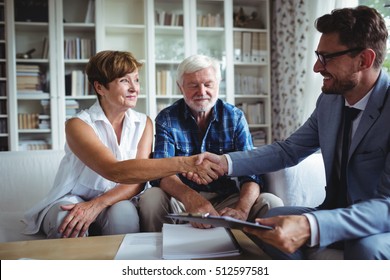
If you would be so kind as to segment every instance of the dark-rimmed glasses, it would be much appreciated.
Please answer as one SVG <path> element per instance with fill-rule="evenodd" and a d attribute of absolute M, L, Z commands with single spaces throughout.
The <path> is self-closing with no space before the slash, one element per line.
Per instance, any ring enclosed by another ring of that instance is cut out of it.
<path fill-rule="evenodd" d="M 359 52 L 365 49 L 366 48 L 358 47 L 357 48 L 353 48 L 342 51 L 332 53 L 324 54 L 320 53 L 317 51 L 315 51 L 315 55 L 316 54 L 318 59 L 325 68 L 327 61 L 327 60 L 332 58 L 340 56 L 353 52 Z"/>

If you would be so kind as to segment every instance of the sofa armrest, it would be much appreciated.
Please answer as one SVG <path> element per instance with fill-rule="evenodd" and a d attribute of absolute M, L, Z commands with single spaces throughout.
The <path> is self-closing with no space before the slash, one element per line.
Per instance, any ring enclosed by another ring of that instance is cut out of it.
<path fill-rule="evenodd" d="M 286 206 L 302 206 L 315 207 L 319 205 L 323 202 L 325 195 L 325 187 L 326 183 L 323 159 L 321 153 L 316 153 L 311 155 L 298 164 L 298 165 L 264 175 L 264 181 L 267 190 L 281 198 Z"/>

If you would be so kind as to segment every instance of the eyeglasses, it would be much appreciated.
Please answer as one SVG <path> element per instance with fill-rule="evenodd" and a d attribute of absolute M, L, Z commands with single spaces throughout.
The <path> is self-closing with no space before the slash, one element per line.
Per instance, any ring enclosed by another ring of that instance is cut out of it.
<path fill-rule="evenodd" d="M 316 54 L 318 59 L 325 68 L 327 61 L 327 60 L 332 58 L 340 56 L 353 52 L 359 52 L 365 49 L 366 48 L 358 47 L 356 48 L 348 49 L 346 50 L 333 53 L 324 54 L 320 53 L 317 51 L 315 51 L 315 55 Z"/>

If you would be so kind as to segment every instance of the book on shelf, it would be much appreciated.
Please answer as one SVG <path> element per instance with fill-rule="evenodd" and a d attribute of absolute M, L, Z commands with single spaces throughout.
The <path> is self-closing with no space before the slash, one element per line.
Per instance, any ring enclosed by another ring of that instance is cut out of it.
<path fill-rule="evenodd" d="M 235 76 L 235 93 L 238 95 L 255 95 L 266 94 L 266 92 L 264 86 L 264 78 L 260 76 L 251 76 L 240 73 L 236 73 Z"/>
<path fill-rule="evenodd" d="M 21 129 L 50 129 L 50 116 L 37 113 L 19 113 L 18 116 L 18 128 Z"/>
<path fill-rule="evenodd" d="M 252 33 L 250 32 L 242 32 L 242 61 L 245 62 L 251 62 L 251 47 Z"/>
<path fill-rule="evenodd" d="M 6 83 L 4 82 L 0 82 L 0 96 L 6 96 Z"/>
<path fill-rule="evenodd" d="M 72 70 L 71 72 L 65 75 L 65 94 L 68 96 L 82 96 L 89 95 L 90 91 L 89 83 L 87 77 L 87 75 L 81 70 Z"/>
<path fill-rule="evenodd" d="M 51 147 L 51 145 L 45 140 L 20 140 L 19 143 L 19 149 L 20 151 L 35 150 L 43 150 L 50 149 Z"/>
<path fill-rule="evenodd" d="M 156 94 L 160 96 L 165 96 L 174 94 L 175 84 L 176 86 L 174 75 L 171 70 L 157 70 L 156 75 Z"/>
<path fill-rule="evenodd" d="M 199 14 L 197 20 L 197 26 L 200 27 L 222 27 L 223 25 L 223 15 L 222 17 L 220 13 L 214 14 L 209 13 L 205 15 Z"/>
<path fill-rule="evenodd" d="M 240 32 L 234 31 L 233 35 L 234 51 L 234 61 L 239 62 L 242 60 L 242 50 L 241 46 L 242 38 L 242 32 Z"/>
<path fill-rule="evenodd" d="M 260 61 L 260 34 L 258 33 L 252 33 L 252 38 L 251 55 L 251 62 L 252 62 L 256 63 Z"/>
<path fill-rule="evenodd" d="M 258 32 L 238 31 L 234 31 L 233 37 L 234 51 L 234 62 L 257 63 L 267 63 L 268 59 L 267 46 L 267 33 Z"/>
<path fill-rule="evenodd" d="M 42 52 L 41 56 L 43 59 L 47 59 L 48 57 L 49 49 L 49 45 L 48 38 L 45 36 L 43 40 Z"/>
<path fill-rule="evenodd" d="M 26 64 L 17 64 L 16 67 L 16 83 L 18 91 L 23 90 L 38 91 L 42 90 L 42 79 L 39 66 L 38 65 Z"/>
<path fill-rule="evenodd" d="M 94 23 L 95 19 L 95 1 L 93 0 L 89 0 L 85 17 L 85 23 Z"/>
<path fill-rule="evenodd" d="M 69 38 L 64 40 L 64 58 L 67 59 L 87 59 L 95 53 L 95 43 L 94 39 L 75 37 L 77 38 Z"/>
<path fill-rule="evenodd" d="M 183 26 L 183 15 L 182 11 L 177 11 L 167 12 L 164 10 L 156 10 L 155 13 L 155 25 L 162 26 Z"/>
<path fill-rule="evenodd" d="M 28 99 L 29 98 L 35 98 L 33 99 L 39 98 L 46 99 L 50 98 L 50 93 L 42 91 L 43 90 L 25 89 L 18 89 L 17 92 L 17 97 L 22 99 L 24 98 Z"/>
<path fill-rule="evenodd" d="M 264 124 L 265 122 L 265 106 L 263 101 L 260 101 L 255 103 L 251 103 L 243 102 L 235 106 L 237 107 L 243 111 L 247 120 L 248 124 Z"/>
<path fill-rule="evenodd" d="M 77 100 L 71 99 L 67 99 L 66 101 L 65 99 L 66 115 L 66 116 L 70 117 L 76 115 L 79 111 L 79 102 Z"/>
<path fill-rule="evenodd" d="M 39 126 L 39 114 L 37 113 L 19 113 L 18 116 L 18 128 L 21 129 L 37 129 Z"/>
<path fill-rule="evenodd" d="M 7 119 L 3 118 L 5 119 L 1 118 L 3 119 L 0 119 L 0 133 L 2 133 L 3 134 L 8 132 Z"/>
<path fill-rule="evenodd" d="M 251 131 L 251 134 L 254 147 L 258 147 L 266 144 L 266 132 L 264 130 L 260 129 L 261 130 L 255 130 Z"/>

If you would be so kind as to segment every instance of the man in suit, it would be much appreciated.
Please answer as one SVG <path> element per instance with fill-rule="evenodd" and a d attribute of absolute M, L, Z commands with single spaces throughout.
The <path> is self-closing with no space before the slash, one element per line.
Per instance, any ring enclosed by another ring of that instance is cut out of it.
<path fill-rule="evenodd" d="M 308 247 L 312 251 L 329 247 L 344 248 L 344 259 L 390 259 L 390 94 L 390 78 L 381 67 L 386 54 L 386 43 L 388 35 L 385 22 L 376 10 L 363 6 L 355 8 L 338 9 L 317 19 L 316 24 L 317 30 L 322 33 L 316 52 L 318 58 L 312 69 L 323 76 L 322 94 L 318 98 L 315 110 L 307 121 L 285 141 L 277 142 L 251 151 L 235 152 L 220 156 L 209 153 L 199 155 L 199 162 L 208 159 L 220 164 L 229 175 L 236 176 L 247 174 L 269 172 L 295 165 L 303 159 L 320 149 L 323 155 L 327 182 L 325 201 L 317 208 L 298 207 L 283 207 L 271 209 L 265 218 L 256 220 L 261 223 L 272 226 L 274 230 L 260 230 L 246 229 L 273 258 L 284 259 L 303 259 L 307 257 Z M 352 122 L 352 131 L 343 136 L 344 122 L 347 113 L 343 113 L 345 106 L 359 109 Z M 343 138 L 350 141 L 349 147 L 343 147 Z"/>

